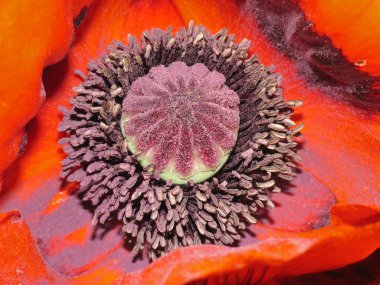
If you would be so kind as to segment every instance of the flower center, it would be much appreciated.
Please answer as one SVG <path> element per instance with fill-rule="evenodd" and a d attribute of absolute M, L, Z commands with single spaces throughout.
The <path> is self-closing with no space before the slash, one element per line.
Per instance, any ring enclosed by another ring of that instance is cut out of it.
<path fill-rule="evenodd" d="M 127 142 L 129 150 L 136 155 L 142 166 L 151 166 L 155 169 L 160 171 L 162 180 L 171 181 L 176 184 L 186 184 L 190 179 L 195 183 L 202 182 L 215 174 L 225 163 L 236 142 L 239 125 L 239 98 L 237 94 L 226 86 L 224 75 L 216 71 L 210 71 L 204 64 L 198 63 L 192 66 L 187 66 L 184 62 L 177 61 L 166 67 L 162 65 L 151 68 L 148 74 L 134 81 L 123 103 L 123 112 L 121 126 L 124 137 Z"/>
<path fill-rule="evenodd" d="M 273 72 L 273 66 L 267 67 L 260 63 L 256 55 L 248 58 L 249 40 L 244 39 L 239 43 L 234 42 L 235 36 L 227 33 L 225 28 L 212 35 L 204 26 L 196 26 L 191 22 L 188 28 L 184 27 L 174 34 L 170 29 L 165 31 L 158 29 L 144 32 L 139 42 L 135 36 L 130 36 L 128 46 L 117 41 L 101 59 L 89 62 L 89 75 L 74 91 L 78 93 L 71 101 L 72 107 L 69 111 L 63 108 L 64 116 L 59 128 L 68 135 L 60 140 L 67 157 L 62 161 L 62 178 L 79 183 L 84 202 L 89 200 L 95 208 L 94 222 L 104 224 L 116 218 L 122 221 L 127 240 L 134 243 L 134 253 L 142 253 L 146 247 L 152 260 L 178 247 L 201 244 L 236 245 L 250 225 L 256 223 L 256 213 L 259 208 L 274 207 L 269 195 L 269 191 L 280 192 L 279 179 L 292 181 L 294 175 L 295 161 L 299 161 L 294 138 L 299 135 L 302 126 L 296 126 L 290 118 L 294 108 L 302 103 L 297 100 L 285 102 L 280 84 L 281 76 Z"/>

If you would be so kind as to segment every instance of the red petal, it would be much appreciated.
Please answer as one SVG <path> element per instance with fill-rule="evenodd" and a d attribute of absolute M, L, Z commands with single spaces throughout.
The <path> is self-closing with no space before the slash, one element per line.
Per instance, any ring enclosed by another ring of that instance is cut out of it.
<path fill-rule="evenodd" d="M 128 275 L 123 280 L 122 284 L 183 284 L 193 281 L 207 278 L 207 284 L 263 284 L 271 280 L 275 277 L 291 276 L 337 268 L 351 262 L 359 261 L 373 252 L 380 244 L 378 237 L 380 233 L 380 208 L 372 208 L 356 205 L 342 205 L 333 207 L 331 215 L 332 224 L 323 228 L 303 233 L 282 232 L 272 231 L 270 237 L 252 245 L 232 250 L 224 247 L 208 246 L 199 246 L 178 250 L 162 258 L 142 271 Z M 346 215 L 355 215 L 355 221 L 344 219 Z M 157 276 L 161 276 L 160 283 L 157 283 Z"/>
<path fill-rule="evenodd" d="M 174 252 L 159 260 L 142 271 L 127 275 L 124 281 L 128 284 L 157 284 L 157 276 L 162 276 L 162 283 L 177 284 L 205 278 L 218 279 L 230 284 L 238 284 L 246 275 L 256 281 L 262 279 L 267 281 L 277 276 L 293 275 L 335 268 L 363 259 L 380 246 L 378 238 L 380 232 L 379 209 L 373 206 L 379 203 L 379 195 L 376 191 L 380 182 L 380 163 L 375 155 L 379 149 L 379 115 L 365 116 L 350 106 L 334 101 L 322 92 L 312 89 L 299 76 L 292 62 L 275 50 L 266 40 L 254 21 L 243 16 L 233 2 L 223 1 L 177 1 L 177 9 L 187 21 L 192 19 L 207 26 L 214 32 L 224 26 L 236 33 L 239 39 L 246 37 L 254 40 L 254 48 L 265 64 L 277 63 L 277 70 L 284 75 L 285 98 L 290 99 L 299 98 L 305 101 L 305 106 L 299 111 L 306 126 L 304 142 L 301 152 L 304 159 L 301 173 L 287 193 L 293 193 L 295 198 L 283 194 L 273 195 L 273 199 L 280 207 L 271 212 L 272 224 L 252 227 L 257 238 L 246 239 L 244 247 L 234 248 L 207 246 L 186 248 Z M 97 281 L 108 282 L 124 273 L 143 267 L 144 263 L 131 263 L 129 253 L 119 245 L 121 238 L 113 230 L 102 240 L 92 240 L 89 229 L 91 214 L 83 208 L 75 196 L 68 196 L 69 189 L 64 189 L 64 194 L 57 194 L 60 186 L 58 178 L 59 162 L 63 156 L 57 143 L 59 136 L 56 129 L 61 118 L 57 111 L 58 105 L 68 105 L 69 97 L 73 95 L 70 89 L 81 81 L 72 74 L 75 69 L 85 70 L 87 61 L 100 55 L 114 38 L 124 39 L 127 33 L 139 35 L 144 29 L 155 27 L 166 28 L 170 23 L 176 29 L 183 24 L 176 9 L 167 1 L 154 2 L 144 1 L 129 3 L 119 0 L 99 2 L 89 10 L 89 15 L 80 26 L 77 41 L 66 61 L 48 70 L 46 78 L 48 99 L 41 112 L 30 126 L 30 141 L 25 154 L 8 172 L 4 187 L 8 191 L 1 196 L 1 207 L 7 208 L 20 207 L 35 234 L 41 237 L 42 253 L 52 267 L 73 277 L 77 282 L 88 283 Z M 333 207 L 330 226 L 328 211 L 334 201 L 334 195 L 339 203 L 356 203 L 366 205 L 340 205 Z"/>
<path fill-rule="evenodd" d="M 34 240 L 27 225 L 20 215 L 19 211 L 13 211 L 6 213 L 0 213 L 0 280 L 2 284 L 21 284 L 26 283 L 30 284 L 43 283 L 52 283 L 55 279 L 51 271 L 46 266 L 40 255 Z"/>
<path fill-rule="evenodd" d="M 345 267 L 341 269 L 319 273 L 306 275 L 297 277 L 293 277 L 285 278 L 269 284 L 273 285 L 298 285 L 321 284 L 348 285 L 356 284 L 367 285 L 372 285 L 379 284 L 380 278 L 380 271 L 378 270 L 378 266 L 380 263 L 380 251 L 377 251 L 369 257 L 363 261 L 350 266 Z"/>
<path fill-rule="evenodd" d="M 44 66 L 54 63 L 61 59 L 69 49 L 72 40 L 73 28 L 72 20 L 74 15 L 68 2 L 63 0 L 53 1 L 49 0 L 33 1 L 25 0 L 19 1 L 2 1 L 0 5 L 0 32 L 2 39 L 0 50 L 1 59 L 0 64 L 1 73 L 0 78 L 0 92 L 1 96 L 0 117 L 2 124 L 0 135 L 0 147 L 2 151 L 0 158 L 0 186 L 3 172 L 25 147 L 26 139 L 24 132 L 24 127 L 29 120 L 35 116 L 45 97 L 45 93 L 41 78 Z M 80 7 L 83 1 L 76 1 L 75 7 Z M 78 9 L 74 9 L 76 14 Z"/>
<path fill-rule="evenodd" d="M 344 54 L 353 62 L 357 62 L 365 60 L 366 64 L 359 68 L 375 75 L 380 75 L 380 58 L 378 54 L 380 45 L 378 41 L 380 34 L 380 2 L 371 0 L 357 1 L 353 0 L 345 1 L 335 0 L 323 2 L 314 0 L 301 0 L 301 5 L 309 19 L 314 23 L 314 28 L 321 34 L 325 34 L 331 38 L 336 47 L 342 49 Z"/>

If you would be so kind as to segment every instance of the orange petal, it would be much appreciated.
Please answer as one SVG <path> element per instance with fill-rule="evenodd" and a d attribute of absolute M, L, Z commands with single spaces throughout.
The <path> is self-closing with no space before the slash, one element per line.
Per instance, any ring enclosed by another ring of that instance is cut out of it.
<path fill-rule="evenodd" d="M 325 34 L 331 38 L 336 47 L 342 49 L 344 54 L 353 62 L 365 64 L 359 68 L 375 75 L 380 75 L 380 58 L 378 54 L 380 46 L 378 41 L 380 34 L 380 1 L 372 0 L 357 1 L 353 0 L 345 1 L 335 0 L 329 1 L 301 0 L 300 3 L 305 13 L 314 24 L 314 28 L 321 34 Z"/>
<path fill-rule="evenodd" d="M 224 247 L 208 246 L 200 246 L 178 250 L 165 256 L 142 271 L 128 275 L 123 279 L 122 284 L 182 284 L 207 278 L 207 284 L 263 284 L 279 277 L 291 276 L 337 268 L 351 262 L 359 261 L 371 254 L 380 244 L 378 237 L 380 233 L 380 208 L 371 208 L 355 205 L 333 206 L 331 216 L 332 224 L 320 229 L 298 234 L 289 232 L 273 232 L 271 237 L 252 245 L 232 250 Z M 355 223 L 350 220 L 345 220 L 345 215 L 355 215 Z M 157 283 L 157 276 L 161 276 L 160 283 Z"/>
<path fill-rule="evenodd" d="M 254 41 L 254 50 L 265 64 L 277 63 L 277 70 L 284 76 L 285 98 L 290 99 L 300 98 L 305 101 L 305 107 L 299 110 L 297 121 L 304 121 L 306 126 L 301 153 L 303 157 L 302 172 L 284 194 L 272 195 L 279 208 L 269 213 L 271 220 L 251 228 L 257 237 L 243 240 L 244 246 L 237 248 L 208 246 L 185 248 L 172 253 L 139 272 L 126 275 L 125 280 L 126 284 L 157 284 L 157 276 L 164 276 L 162 283 L 175 284 L 206 278 L 228 280 L 228 284 L 238 283 L 245 274 L 256 281 L 262 277 L 269 280 L 277 276 L 300 274 L 339 267 L 357 261 L 369 255 L 379 244 L 375 238 L 379 233 L 378 210 L 371 206 L 379 203 L 379 160 L 372 154 L 377 152 L 379 144 L 379 115 L 365 116 L 351 106 L 338 102 L 319 90 L 313 89 L 300 77 L 292 61 L 282 55 L 269 43 L 253 19 L 246 16 L 232 1 L 176 1 L 177 8 L 168 1 L 141 1 L 129 3 L 119 0 L 97 2 L 91 7 L 76 36 L 76 43 L 65 61 L 47 70 L 45 79 L 48 98 L 42 110 L 30 126 L 30 139 L 25 154 L 8 172 L 4 186 L 5 191 L 0 198 L 0 206 L 6 209 L 18 207 L 23 211 L 34 233 L 42 238 L 41 251 L 53 268 L 72 277 L 70 281 L 89 283 L 93 280 L 108 282 L 113 278 L 144 267 L 145 263 L 131 263 L 131 257 L 128 251 L 120 246 L 121 237 L 114 231 L 109 232 L 103 240 L 91 239 L 91 213 L 83 208 L 76 196 L 67 195 L 70 190 L 65 188 L 66 194 L 56 195 L 61 186 L 58 177 L 60 168 L 59 163 L 63 156 L 57 143 L 59 135 L 56 130 L 61 117 L 57 110 L 59 105 L 67 105 L 72 94 L 71 88 L 81 82 L 73 73 L 76 68 L 84 71 L 88 59 L 99 57 L 114 38 L 124 40 L 127 33 L 139 35 L 145 29 L 156 27 L 165 28 L 172 23 L 175 29 L 183 25 L 181 16 L 187 21 L 193 18 L 197 24 L 203 23 L 214 32 L 225 26 L 239 38 L 247 37 Z M 334 206 L 331 218 L 333 225 L 326 225 L 330 222 L 329 209 L 336 199 L 338 203 L 361 203 L 369 206 Z M 345 246 L 357 245 L 357 250 L 345 252 Z M 342 253 L 343 258 L 338 260 L 331 256 L 334 252 Z"/>
<path fill-rule="evenodd" d="M 30 284 L 43 283 L 52 283 L 55 279 L 51 271 L 46 266 L 40 255 L 34 240 L 27 225 L 20 215 L 19 211 L 13 211 L 6 213 L 0 213 L 0 280 L 2 284 L 22 284 L 26 283 Z"/>
<path fill-rule="evenodd" d="M 321 284 L 348 285 L 354 284 L 369 285 L 379 284 L 380 278 L 380 272 L 378 269 L 378 264 L 380 264 L 380 251 L 378 250 L 366 259 L 353 265 L 345 267 L 341 269 L 319 273 L 304 275 L 305 276 L 292 277 L 284 278 L 269 284 L 272 285 L 298 285 Z"/>
<path fill-rule="evenodd" d="M 0 114 L 0 120 L 2 124 L 0 135 L 0 147 L 2 151 L 0 158 L 0 186 L 3 172 L 24 148 L 27 140 L 24 127 L 29 120 L 34 117 L 45 98 L 45 93 L 41 79 L 43 67 L 56 62 L 62 58 L 68 50 L 72 40 L 73 26 L 72 22 L 73 14 L 68 1 L 60 0 L 52 1 L 48 0 L 36 1 L 1 1 L 0 6 L 0 33 L 2 37 L 0 48 L 1 61 L 0 66 L 1 71 L 0 78 L 1 83 L 0 90 L 1 97 Z M 83 1 L 76 1 L 76 7 L 80 7 Z"/>

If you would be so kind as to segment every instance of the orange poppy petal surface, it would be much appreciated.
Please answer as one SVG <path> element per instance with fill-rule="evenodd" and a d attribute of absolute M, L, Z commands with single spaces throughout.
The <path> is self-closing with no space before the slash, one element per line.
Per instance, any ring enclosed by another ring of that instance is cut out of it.
<path fill-rule="evenodd" d="M 41 79 L 44 66 L 55 63 L 65 55 L 71 45 L 73 32 L 73 18 L 83 5 L 91 1 L 74 1 L 75 6 L 72 10 L 70 1 L 52 0 L 35 1 L 23 0 L 21 1 L 0 1 L 0 54 L 1 58 L 0 65 L 0 79 L 1 83 L 0 90 L 1 97 L 0 112 L 0 120 L 2 124 L 0 131 L 0 147 L 2 151 L 0 158 L 0 187 L 3 172 L 19 154 L 23 152 L 27 139 L 24 127 L 30 119 L 34 117 L 45 98 L 45 91 Z"/>
<path fill-rule="evenodd" d="M 0 262 L 0 278 L 1 284 L 21 284 L 52 283 L 55 279 L 53 275 L 46 266 L 40 255 L 30 231 L 24 220 L 21 218 L 20 213 L 16 211 L 5 213 L 0 213 L 0 251 L 1 255 Z"/>
<path fill-rule="evenodd" d="M 356 205 L 340 205 L 332 207 L 331 216 L 331 225 L 315 230 L 303 233 L 281 232 L 272 231 L 271 237 L 252 245 L 232 250 L 224 247 L 208 246 L 200 246 L 178 250 L 162 258 L 142 271 L 128 275 L 123 280 L 122 284 L 183 284 L 193 281 L 207 278 L 209 284 L 264 284 L 276 278 L 326 270 L 340 267 L 350 262 L 358 261 L 368 256 L 379 244 L 378 236 L 380 235 L 380 209 Z M 161 280 L 157 282 L 157 276 L 161 276 Z"/>
<path fill-rule="evenodd" d="M 320 33 L 329 36 L 337 47 L 343 50 L 343 52 L 352 62 L 356 62 L 361 69 L 378 76 L 380 75 L 380 58 L 378 54 L 380 44 L 378 40 L 380 35 L 380 2 L 375 0 L 355 1 L 356 0 L 343 1 L 335 0 L 329 1 L 307 0 L 300 0 L 301 6 L 308 17 L 314 24 L 314 28 Z"/>
<path fill-rule="evenodd" d="M 332 225 L 320 229 L 301 234 L 296 234 L 284 231 L 256 244 L 242 248 L 233 250 L 224 247 L 210 246 L 201 246 L 180 249 L 160 259 L 155 263 L 138 272 L 129 274 L 123 277 L 120 271 L 102 267 L 80 276 L 66 277 L 48 269 L 41 258 L 28 228 L 17 211 L 0 214 L 0 223 L 1 233 L 0 237 L 2 257 L 0 271 L 6 278 L 2 282 L 11 283 L 26 281 L 31 282 L 51 282 L 60 280 L 72 284 L 80 284 L 98 281 L 104 284 L 110 284 L 117 280 L 122 284 L 183 284 L 197 280 L 208 279 L 209 284 L 247 284 L 259 282 L 265 283 L 277 278 L 321 271 L 340 267 L 355 256 L 355 261 L 361 260 L 372 251 L 374 245 L 378 244 L 377 238 L 380 233 L 380 213 L 379 209 L 356 205 L 342 205 L 333 207 L 331 214 Z M 351 252 L 347 254 L 347 247 Z M 159 282 L 156 276 L 160 276 Z"/>
<path fill-rule="evenodd" d="M 376 114 L 369 116 L 353 106 L 338 101 L 318 89 L 312 87 L 298 72 L 292 61 L 274 48 L 264 35 L 250 13 L 249 6 L 239 7 L 232 1 L 182 1 L 148 0 L 132 2 L 114 0 L 96 2 L 89 8 L 87 16 L 78 28 L 75 44 L 64 61 L 46 70 L 44 79 L 47 95 L 46 103 L 28 128 L 29 141 L 24 154 L 8 171 L 4 184 L 4 191 L 0 197 L 0 210 L 19 208 L 39 242 L 38 246 L 47 265 L 64 276 L 67 281 L 79 284 L 99 282 L 106 284 L 117 278 L 128 284 L 157 284 L 157 276 L 162 276 L 162 284 L 179 284 L 208 278 L 213 283 L 241 284 L 245 280 L 268 281 L 280 276 L 294 275 L 338 268 L 365 258 L 380 246 L 380 242 L 376 237 L 380 234 L 379 209 L 380 162 L 374 154 L 379 152 L 380 117 Z M 238 248 L 207 246 L 184 248 L 171 253 L 148 266 L 146 260 L 134 262 L 129 249 L 125 247 L 117 226 L 110 229 L 94 229 L 91 225 L 92 215 L 73 193 L 75 185 L 65 184 L 59 179 L 60 161 L 64 156 L 57 142 L 60 136 L 57 127 L 62 117 L 58 110 L 59 105 L 68 106 L 73 93 L 72 88 L 80 83 L 80 78 L 73 73 L 77 69 L 84 71 L 88 60 L 101 56 L 113 39 L 125 40 L 128 33 L 140 35 L 143 30 L 155 27 L 165 28 L 171 24 L 175 30 L 192 19 L 198 24 L 205 24 L 213 33 L 224 26 L 237 35 L 237 41 L 247 37 L 253 41 L 252 52 L 257 53 L 265 65 L 275 63 L 284 80 L 284 95 L 287 100 L 299 98 L 305 102 L 304 107 L 298 110 L 294 120 L 305 123 L 304 137 L 300 141 L 300 153 L 303 159 L 300 173 L 285 192 L 271 196 L 277 207 L 263 218 L 261 223 L 253 227 L 254 236 L 247 236 Z"/>
<path fill-rule="evenodd" d="M 321 284 L 348 285 L 356 284 L 367 285 L 374 285 L 380 283 L 380 273 L 378 269 L 380 262 L 380 249 L 366 259 L 362 261 L 346 267 L 339 269 L 320 273 L 310 274 L 294 277 L 288 277 L 274 281 L 269 285 L 298 285 Z"/>

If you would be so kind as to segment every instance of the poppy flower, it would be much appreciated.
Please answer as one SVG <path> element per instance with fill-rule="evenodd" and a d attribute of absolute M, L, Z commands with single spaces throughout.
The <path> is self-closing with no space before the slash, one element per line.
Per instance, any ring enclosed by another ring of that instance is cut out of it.
<path fill-rule="evenodd" d="M 264 1 L 174 1 L 108 1 L 62 1 L 31 3 L 26 1 L 1 4 L 1 33 L 5 42 L 2 46 L 2 113 L 1 145 L 3 152 L 1 167 L 4 172 L 0 197 L 1 220 L 1 275 L 4 283 L 92 283 L 161 284 L 180 284 L 196 282 L 230 284 L 268 283 L 279 284 L 316 281 L 331 282 L 331 275 L 343 276 L 342 270 L 326 275 L 296 276 L 340 268 L 367 258 L 380 246 L 379 160 L 376 155 L 380 147 L 378 79 L 379 74 L 376 36 L 380 32 L 377 15 L 380 8 L 376 1 L 365 1 L 359 5 L 332 1 L 323 5 L 317 1 Z M 58 141 L 64 136 L 57 129 L 63 118 L 58 106 L 70 107 L 70 98 L 77 98 L 72 90 L 83 81 L 77 70 L 85 72 L 89 60 L 100 58 L 114 39 L 124 41 L 129 33 L 138 36 L 144 31 L 156 28 L 166 30 L 169 25 L 177 32 L 191 21 L 204 26 L 214 35 L 223 27 L 236 36 L 236 42 L 248 39 L 254 44 L 247 53 L 256 55 L 265 66 L 276 65 L 275 71 L 283 76 L 282 89 L 286 101 L 300 99 L 304 104 L 291 119 L 298 124 L 302 122 L 305 126 L 297 152 L 302 158 L 298 173 L 281 193 L 268 194 L 276 208 L 260 214 L 258 223 L 248 228 L 237 247 L 208 244 L 184 247 L 171 251 L 150 264 L 146 258 L 136 259 L 129 244 L 123 239 L 123 230 L 118 222 L 108 223 L 103 227 L 92 227 L 94 207 L 81 201 L 77 194 L 78 185 L 61 180 L 61 161 L 66 158 Z M 378 254 L 374 254 L 368 260 L 343 270 L 347 273 L 356 266 L 372 269 L 369 263 L 378 261 Z M 373 280 L 363 279 L 358 282 L 373 282 L 377 276 L 373 273 Z"/>

